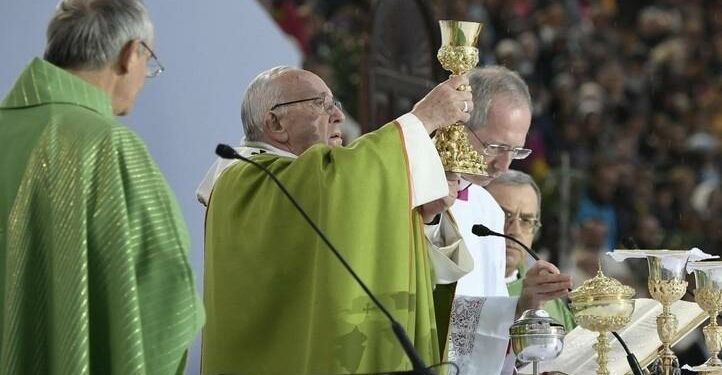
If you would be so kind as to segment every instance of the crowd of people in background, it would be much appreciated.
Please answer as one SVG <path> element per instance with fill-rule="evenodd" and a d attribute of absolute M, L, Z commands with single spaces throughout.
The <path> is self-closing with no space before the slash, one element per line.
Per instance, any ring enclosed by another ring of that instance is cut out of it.
<path fill-rule="evenodd" d="M 687 249 L 695 246 L 711 253 L 722 253 L 722 190 L 720 186 L 720 141 L 722 137 L 722 15 L 722 1 L 659 0 L 655 1 L 489 0 L 430 1 L 437 18 L 484 22 L 480 43 L 481 65 L 497 63 L 519 72 L 531 87 L 535 113 L 527 144 L 534 151 L 529 159 L 513 163 L 511 167 L 531 173 L 542 188 L 545 199 L 541 235 L 535 246 L 553 260 L 586 266 L 585 259 L 593 259 L 590 269 L 596 266 L 596 255 L 617 248 L 654 248 Z M 297 40 L 311 69 L 317 68 L 324 77 L 332 76 L 331 82 L 352 117 L 358 117 L 355 105 L 362 68 L 359 62 L 368 38 L 371 1 L 272 0 L 264 2 L 284 30 Z M 559 223 L 562 212 L 569 212 L 568 250 L 559 254 L 561 232 Z M 560 193 L 562 174 L 570 178 L 570 199 L 562 201 Z M 352 56 L 337 65 L 334 56 Z"/>
<path fill-rule="evenodd" d="M 602 259 L 602 267 L 617 278 L 634 286 L 640 296 L 646 296 L 646 272 L 630 272 L 630 268 L 644 270 L 645 263 L 617 264 L 599 256 L 616 248 L 667 249 L 699 248 L 711 254 L 722 255 L 722 189 L 721 185 L 722 97 L 722 0 L 649 0 L 631 1 L 609 0 L 433 0 L 428 3 L 437 19 L 456 19 L 485 23 L 479 43 L 481 65 L 499 64 L 519 72 L 530 86 L 535 111 L 526 146 L 534 150 L 528 159 L 514 162 L 511 167 L 531 173 L 543 193 L 542 227 L 534 248 L 573 273 L 575 286 L 594 275 Z M 368 39 L 372 1 L 267 0 L 262 1 L 284 31 L 297 40 L 305 54 L 308 67 L 325 77 L 353 117 L 358 117 L 357 98 L 363 70 L 361 61 Z"/>

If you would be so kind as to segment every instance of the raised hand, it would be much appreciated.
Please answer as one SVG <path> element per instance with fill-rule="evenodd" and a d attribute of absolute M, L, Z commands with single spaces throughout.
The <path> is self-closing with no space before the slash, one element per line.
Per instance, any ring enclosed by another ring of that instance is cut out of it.
<path fill-rule="evenodd" d="M 428 133 L 431 133 L 440 127 L 452 124 L 459 121 L 466 122 L 470 119 L 470 113 L 473 108 L 472 92 L 458 90 L 462 85 L 467 86 L 469 85 L 468 79 L 463 75 L 452 77 L 438 85 L 416 104 L 411 112 L 422 122 Z"/>

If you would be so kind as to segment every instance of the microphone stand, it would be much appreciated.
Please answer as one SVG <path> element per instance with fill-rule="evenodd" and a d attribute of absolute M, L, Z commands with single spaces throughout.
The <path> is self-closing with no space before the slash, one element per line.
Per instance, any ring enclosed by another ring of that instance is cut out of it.
<path fill-rule="evenodd" d="M 512 241 L 519 245 L 531 256 L 536 260 L 540 260 L 539 256 L 530 248 L 514 237 L 493 231 L 482 224 L 476 224 L 472 226 L 472 233 L 480 237 L 493 236 L 501 237 Z M 627 354 L 627 360 L 634 375 L 643 375 L 643 372 L 639 363 L 635 355 L 630 350 L 617 332 L 612 331 L 612 333 L 620 343 Z"/>
<path fill-rule="evenodd" d="M 226 159 L 238 159 L 250 164 L 261 170 L 270 177 L 306 221 L 318 235 L 353 278 L 390 322 L 392 330 L 397 338 L 402 348 L 409 359 L 412 365 L 413 370 L 412 374 L 425 375 L 435 375 L 435 372 L 425 365 L 407 335 L 402 325 L 392 317 L 390 313 L 365 284 L 355 272 L 348 262 L 338 251 L 335 247 L 321 230 L 312 220 L 286 188 L 275 175 L 262 165 L 249 158 L 244 157 L 239 154 L 230 146 L 223 144 L 218 144 L 216 148 L 216 154 L 220 157 Z"/>

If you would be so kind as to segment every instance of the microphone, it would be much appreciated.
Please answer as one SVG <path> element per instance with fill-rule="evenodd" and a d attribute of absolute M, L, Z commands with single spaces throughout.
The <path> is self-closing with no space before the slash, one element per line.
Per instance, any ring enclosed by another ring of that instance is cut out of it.
<path fill-rule="evenodd" d="M 473 225 L 471 230 L 473 234 L 480 237 L 491 236 L 495 236 L 505 238 L 513 241 L 519 245 L 531 256 L 536 260 L 540 260 L 540 257 L 532 250 L 527 246 L 514 237 L 503 234 L 493 231 L 481 223 Z"/>
<path fill-rule="evenodd" d="M 472 226 L 472 233 L 480 237 L 493 236 L 501 237 L 512 240 L 524 249 L 536 260 L 540 260 L 539 256 L 530 248 L 515 238 L 510 236 L 493 231 L 482 224 L 476 224 Z M 630 350 L 617 332 L 612 331 L 612 333 L 620 343 L 627 354 L 627 360 L 632 371 L 633 375 L 643 375 L 643 372 L 639 363 L 635 355 Z"/>
<path fill-rule="evenodd" d="M 533 258 L 537 261 L 541 259 L 533 250 L 517 239 L 512 236 L 510 236 L 500 233 L 494 231 L 482 224 L 476 224 L 472 226 L 472 233 L 480 237 L 491 236 L 495 236 L 505 238 L 513 241 L 519 245 Z M 570 291 L 572 289 L 567 289 Z"/>
<path fill-rule="evenodd" d="M 419 356 L 401 324 L 393 318 L 389 312 L 359 277 L 348 263 L 326 236 L 302 208 L 297 201 L 275 175 L 262 165 L 237 153 L 231 146 L 224 144 L 218 144 L 216 148 L 216 154 L 220 157 L 226 159 L 238 159 L 253 165 L 269 176 L 317 234 L 372 301 L 386 317 L 390 321 L 392 330 L 397 338 L 402 348 L 412 364 L 413 374 L 426 375 L 435 375 L 434 371 L 427 367 Z"/>

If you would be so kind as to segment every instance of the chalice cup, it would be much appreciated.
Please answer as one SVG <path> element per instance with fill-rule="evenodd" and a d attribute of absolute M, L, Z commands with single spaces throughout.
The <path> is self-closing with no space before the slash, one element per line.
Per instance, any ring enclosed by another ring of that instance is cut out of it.
<path fill-rule="evenodd" d="M 677 331 L 678 321 L 675 315 L 671 313 L 671 305 L 682 298 L 687 288 L 687 282 L 685 278 L 685 269 L 688 257 L 688 251 L 666 250 L 664 257 L 652 256 L 647 256 L 649 270 L 648 287 L 651 297 L 661 303 L 663 310 L 656 320 L 658 335 L 662 343 L 662 347 L 658 353 L 662 375 L 673 375 L 679 367 L 679 362 L 671 347 Z"/>
<path fill-rule="evenodd" d="M 441 32 L 442 44 L 436 56 L 444 69 L 451 72 L 452 76 L 464 74 L 476 66 L 479 60 L 479 53 L 476 47 L 479 34 L 483 26 L 481 23 L 451 20 L 439 20 Z M 478 176 L 488 176 L 486 165 L 482 156 L 471 146 L 463 123 L 458 122 L 437 130 L 434 141 L 445 171 Z M 471 91 L 471 87 L 463 85 L 457 90 Z"/>
<path fill-rule="evenodd" d="M 722 327 L 717 325 L 717 316 L 722 307 L 722 261 L 713 261 L 711 262 L 690 262 L 690 266 L 694 271 L 696 283 L 695 298 L 698 305 L 709 315 L 710 321 L 708 325 L 703 328 L 703 332 L 707 348 L 711 353 L 710 358 L 703 364 L 694 369 L 703 372 L 722 371 L 722 361 L 717 357 L 722 348 Z"/>

